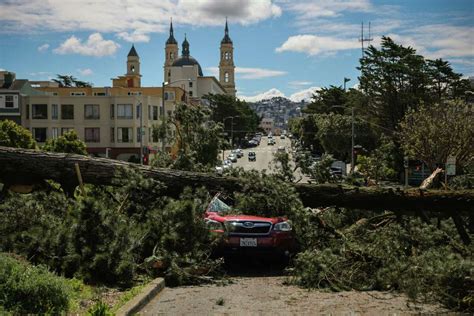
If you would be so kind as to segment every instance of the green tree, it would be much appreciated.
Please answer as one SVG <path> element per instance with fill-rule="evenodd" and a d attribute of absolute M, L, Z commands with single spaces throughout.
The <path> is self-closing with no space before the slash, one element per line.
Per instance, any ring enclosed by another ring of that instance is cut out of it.
<path fill-rule="evenodd" d="M 411 109 L 400 124 L 400 131 L 399 135 L 402 148 L 409 157 L 421 160 L 433 171 L 439 165 L 444 166 L 448 156 L 456 156 L 456 161 L 458 166 L 462 167 L 473 161 L 474 157 L 474 113 L 465 102 L 457 100 L 458 101 L 450 101 L 443 104 L 439 103 L 431 106 L 421 105 L 418 110 Z"/>
<path fill-rule="evenodd" d="M 78 138 L 77 134 L 73 129 L 71 131 L 64 133 L 64 135 L 54 139 L 48 139 L 45 144 L 42 148 L 42 150 L 51 152 L 72 153 L 83 155 L 87 155 L 86 146 L 84 142 Z"/>
<path fill-rule="evenodd" d="M 189 106 L 185 104 L 179 104 L 176 108 L 172 115 L 168 117 L 167 128 L 169 132 L 172 127 L 176 135 L 175 142 L 172 149 L 172 155 L 176 155 L 175 159 L 169 159 L 172 157 L 161 157 L 165 159 L 158 159 L 155 164 L 164 167 L 170 167 L 175 169 L 190 170 L 197 170 L 209 168 L 217 164 L 219 148 L 221 148 L 222 141 L 222 125 L 219 124 L 209 119 L 210 115 L 210 110 L 204 107 L 196 106 Z M 164 125 L 154 127 L 154 133 L 160 135 L 164 135 L 163 129 Z M 162 164 L 167 161 L 167 165 Z"/>
<path fill-rule="evenodd" d="M 2 120 L 0 123 L 0 146 L 19 148 L 32 149 L 36 149 L 36 142 L 34 141 L 30 131 L 10 120 Z"/>
<path fill-rule="evenodd" d="M 224 124 L 224 131 L 229 135 L 233 129 L 234 145 L 237 141 L 242 141 L 245 137 L 247 133 L 254 133 L 257 129 L 261 119 L 254 110 L 250 108 L 249 104 L 234 97 L 226 95 L 214 95 L 210 94 L 205 96 L 209 103 L 209 106 L 212 112 L 210 118 L 215 122 Z M 225 119 L 229 117 L 234 117 L 233 121 L 232 119 Z M 233 122 L 233 128 L 231 125 Z"/>
<path fill-rule="evenodd" d="M 344 111 L 343 107 L 345 106 L 348 100 L 347 93 L 342 87 L 331 86 L 328 88 L 324 87 L 315 94 L 312 101 L 303 111 L 306 113 L 333 113 L 331 112 L 342 114 Z"/>
<path fill-rule="evenodd" d="M 324 114 L 316 116 L 316 122 L 318 130 L 316 137 L 317 136 L 325 152 L 333 155 L 337 159 L 346 161 L 350 160 L 351 150 L 352 124 L 352 120 L 351 116 L 331 113 L 329 114 Z M 369 124 L 363 121 L 357 120 L 355 122 L 355 141 L 357 145 L 362 145 L 366 150 L 371 150 L 375 147 L 376 139 L 373 129 Z"/>
<path fill-rule="evenodd" d="M 380 126 L 384 126 L 386 134 L 392 135 L 407 112 L 411 109 L 416 109 L 423 102 L 427 105 L 438 102 L 442 99 L 454 97 L 463 94 L 462 88 L 466 84 L 460 81 L 460 74 L 455 73 L 447 62 L 440 59 L 433 61 L 427 60 L 422 56 L 417 54 L 415 49 L 397 44 L 390 37 L 382 37 L 381 49 L 370 45 L 360 63 L 359 71 L 361 69 L 360 87 L 370 100 L 367 110 Z"/>
<path fill-rule="evenodd" d="M 388 137 L 382 136 L 381 141 L 381 145 L 377 148 L 369 155 L 362 155 L 357 157 L 357 162 L 360 172 L 366 176 L 374 179 L 376 183 L 380 180 L 392 180 L 396 179 L 397 174 L 395 170 L 395 144 Z"/>
<path fill-rule="evenodd" d="M 61 87 L 92 87 L 92 83 L 88 82 L 81 81 L 71 75 L 63 75 L 57 74 L 57 79 L 51 79 L 54 81 L 58 83 L 60 88 Z"/>
<path fill-rule="evenodd" d="M 286 152 L 278 152 L 278 151 L 274 153 L 274 157 L 272 162 L 274 165 L 277 171 L 276 176 L 282 180 L 283 181 L 293 182 L 295 179 L 294 174 L 295 168 L 291 166 L 291 161 L 288 153 Z"/>

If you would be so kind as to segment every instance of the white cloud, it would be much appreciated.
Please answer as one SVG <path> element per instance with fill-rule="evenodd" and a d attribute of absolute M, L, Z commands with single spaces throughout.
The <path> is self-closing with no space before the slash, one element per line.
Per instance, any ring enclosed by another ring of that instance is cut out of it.
<path fill-rule="evenodd" d="M 44 52 L 48 50 L 50 46 L 49 44 L 44 44 L 40 46 L 36 49 L 40 52 Z"/>
<path fill-rule="evenodd" d="M 239 74 L 241 79 L 258 79 L 272 77 L 281 76 L 286 74 L 286 72 L 284 71 L 274 70 L 259 68 L 254 68 L 236 67 L 235 71 L 238 76 Z"/>
<path fill-rule="evenodd" d="M 135 31 L 130 33 L 126 32 L 121 32 L 117 34 L 117 38 L 118 37 L 125 41 L 134 43 L 141 42 L 149 42 L 151 36 Z"/>
<path fill-rule="evenodd" d="M 310 81 L 293 81 L 289 82 L 290 87 L 291 86 L 298 87 L 311 85 L 313 83 Z"/>
<path fill-rule="evenodd" d="M 314 87 L 316 86 L 293 93 L 294 94 L 290 95 L 289 99 L 294 102 L 301 102 L 302 100 L 307 102 L 311 100 L 314 94 L 322 88 L 318 87 Z"/>
<path fill-rule="evenodd" d="M 127 41 L 149 41 L 149 33 L 164 32 L 168 31 L 169 18 L 173 17 L 175 24 L 198 26 L 223 26 L 226 15 L 230 22 L 245 25 L 256 23 L 266 19 L 278 17 L 282 14 L 282 8 L 270 0 L 170 0 L 129 0 L 125 1 L 121 0 L 96 1 L 70 0 L 66 1 L 60 0 L 16 0 L 14 1 L 0 1 L 0 22 L 2 26 L 1 33 L 12 33 L 52 31 L 59 32 L 84 31 L 108 33 L 114 32 L 121 38 Z"/>
<path fill-rule="evenodd" d="M 100 33 L 93 33 L 88 37 L 87 41 L 83 43 L 82 40 L 74 36 L 74 35 L 69 38 L 58 47 L 53 50 L 54 53 L 59 54 L 77 54 L 89 56 L 95 56 L 100 57 L 114 54 L 120 46 L 120 45 L 111 40 L 105 40 Z"/>
<path fill-rule="evenodd" d="M 254 96 L 246 96 L 240 95 L 237 97 L 248 102 L 255 102 L 263 100 L 270 99 L 274 97 L 285 97 L 285 95 L 279 90 L 275 88 L 273 88 L 265 92 L 258 94 Z"/>
<path fill-rule="evenodd" d="M 356 49 L 360 47 L 360 45 L 355 38 L 353 39 L 344 39 L 332 37 L 325 36 L 309 35 L 298 35 L 294 36 L 290 36 L 280 47 L 276 48 L 276 52 L 292 51 L 305 53 L 313 56 L 315 55 L 328 54 L 343 50 Z"/>
<path fill-rule="evenodd" d="M 286 75 L 288 72 L 283 71 L 259 68 L 235 67 L 235 73 L 239 79 L 259 79 L 273 77 Z M 212 76 L 219 77 L 219 67 L 209 67 L 205 69 L 208 70 Z"/>
<path fill-rule="evenodd" d="M 85 69 L 77 69 L 78 73 L 79 73 L 84 76 L 88 76 L 93 74 L 93 71 L 91 69 L 87 68 Z"/>
<path fill-rule="evenodd" d="M 316 91 L 320 90 L 320 87 L 310 87 L 312 88 L 305 89 L 294 93 L 287 97 L 284 93 L 279 90 L 275 88 L 269 90 L 258 94 L 253 96 L 238 95 L 238 99 L 239 98 L 248 102 L 258 102 L 258 101 L 270 99 L 274 97 L 282 97 L 287 98 L 294 102 L 309 101 L 311 100 L 312 96 Z"/>
<path fill-rule="evenodd" d="M 369 0 L 334 0 L 330 1 L 324 0 L 313 0 L 311 1 L 301 1 L 291 2 L 287 4 L 286 8 L 298 14 L 300 19 L 312 19 L 322 17 L 336 17 L 347 11 L 356 12 L 367 12 L 372 9 L 372 5 Z"/>

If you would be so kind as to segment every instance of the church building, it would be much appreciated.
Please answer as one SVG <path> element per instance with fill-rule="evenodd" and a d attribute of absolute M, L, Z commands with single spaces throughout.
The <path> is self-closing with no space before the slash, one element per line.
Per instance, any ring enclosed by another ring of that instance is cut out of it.
<path fill-rule="evenodd" d="M 182 44 L 181 56 L 179 57 L 178 44 L 174 36 L 173 24 L 170 22 L 170 27 L 169 36 L 166 42 L 165 49 L 164 76 L 164 84 L 168 86 L 179 87 L 186 91 L 188 98 L 195 98 L 200 99 L 205 95 L 210 93 L 215 94 L 227 94 L 233 96 L 236 94 L 234 74 L 235 70 L 233 59 L 233 43 L 229 35 L 228 25 L 226 20 L 224 37 L 221 42 L 220 48 L 219 81 L 213 76 L 204 76 L 202 69 L 198 61 L 190 55 L 190 44 L 186 35 Z"/>

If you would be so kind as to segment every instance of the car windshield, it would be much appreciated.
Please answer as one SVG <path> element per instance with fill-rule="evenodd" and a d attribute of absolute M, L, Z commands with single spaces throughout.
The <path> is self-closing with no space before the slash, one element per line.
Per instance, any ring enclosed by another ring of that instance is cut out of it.
<path fill-rule="evenodd" d="M 206 211 L 209 212 L 213 212 L 222 213 L 227 212 L 231 210 L 231 207 L 221 200 L 219 198 L 219 194 L 215 195 L 209 204 Z"/>

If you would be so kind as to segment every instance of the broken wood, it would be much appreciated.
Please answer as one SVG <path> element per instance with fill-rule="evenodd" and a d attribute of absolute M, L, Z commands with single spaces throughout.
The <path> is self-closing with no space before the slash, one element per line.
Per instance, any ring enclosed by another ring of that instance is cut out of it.
<path fill-rule="evenodd" d="M 0 181 L 7 185 L 16 184 L 36 184 L 47 178 L 66 185 L 78 185 L 75 169 L 75 163 L 80 166 L 83 183 L 107 185 L 116 185 L 113 180 L 120 176 L 117 172 L 120 168 L 133 167 L 148 177 L 155 179 L 166 185 L 165 194 L 177 198 L 185 187 L 204 187 L 213 192 L 223 191 L 230 192 L 243 191 L 243 183 L 237 178 L 219 176 L 215 174 L 201 173 L 150 167 L 138 165 L 122 161 L 84 156 L 74 154 L 54 153 L 23 149 L 0 147 Z M 373 188 L 331 185 L 299 184 L 293 184 L 296 191 L 300 195 L 303 205 L 310 207 L 319 207 L 334 206 L 355 209 L 373 210 L 378 211 L 391 210 L 398 214 L 419 214 L 422 209 L 431 215 L 448 217 L 453 214 L 464 215 L 474 214 L 474 190 L 451 191 L 431 190 L 427 191 L 421 196 L 418 189 L 392 190 L 381 188 Z"/>
<path fill-rule="evenodd" d="M 425 190 L 431 187 L 432 186 L 434 181 L 441 172 L 443 172 L 443 169 L 439 168 L 437 168 L 429 177 L 424 180 L 420 186 L 421 191 L 422 190 Z"/>

